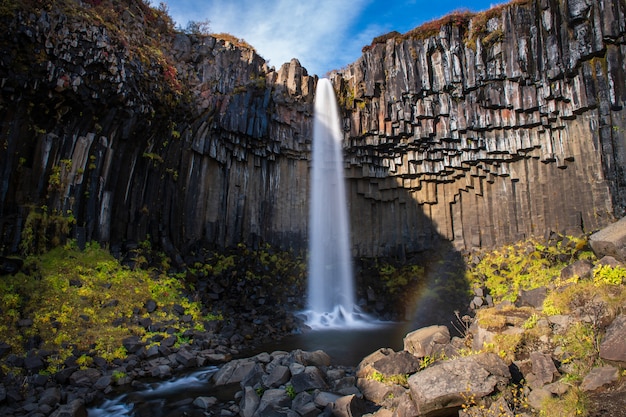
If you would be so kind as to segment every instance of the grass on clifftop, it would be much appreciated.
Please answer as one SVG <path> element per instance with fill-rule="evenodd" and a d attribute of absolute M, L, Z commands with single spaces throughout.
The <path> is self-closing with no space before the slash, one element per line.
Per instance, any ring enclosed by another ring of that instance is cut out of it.
<path fill-rule="evenodd" d="M 137 324 L 139 319 L 150 318 L 153 323 L 164 323 L 177 329 L 181 339 L 184 331 L 192 329 L 203 330 L 202 322 L 217 318 L 212 316 L 202 317 L 200 304 L 189 300 L 184 294 L 183 281 L 175 276 L 167 275 L 154 270 L 130 269 L 121 265 L 109 252 L 92 243 L 82 252 L 73 244 L 55 248 L 43 255 L 27 257 L 23 270 L 13 276 L 4 276 L 0 281 L 0 309 L 4 318 L 0 325 L 0 340 L 10 345 L 13 353 L 19 355 L 24 354 L 29 340 L 42 341 L 42 349 L 57 352 L 56 360 L 49 361 L 47 372 L 53 373 L 62 368 L 62 363 L 75 349 L 110 361 L 126 358 L 126 353 L 121 340 L 135 334 L 147 342 L 156 334 Z M 174 304 L 182 305 L 185 315 L 191 316 L 191 321 L 184 323 L 174 313 Z M 154 300 L 159 308 L 149 314 L 143 306 L 150 299 Z"/>

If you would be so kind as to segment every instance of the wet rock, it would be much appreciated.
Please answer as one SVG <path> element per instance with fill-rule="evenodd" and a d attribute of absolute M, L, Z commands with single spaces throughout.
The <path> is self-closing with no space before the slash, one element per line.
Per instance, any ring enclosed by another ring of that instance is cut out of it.
<path fill-rule="evenodd" d="M 291 357 L 297 362 L 306 366 L 329 366 L 331 362 L 330 356 L 325 352 L 321 350 L 311 351 L 313 352 L 298 350 L 292 352 Z"/>
<path fill-rule="evenodd" d="M 93 386 L 93 388 L 99 390 L 103 390 L 103 391 L 110 387 L 113 381 L 113 379 L 111 375 L 104 375 L 97 380 Z"/>
<path fill-rule="evenodd" d="M 199 397 L 195 398 L 192 404 L 194 407 L 206 410 L 207 409 L 215 405 L 218 401 L 216 397 L 209 397 L 201 396 L 203 397 Z"/>
<path fill-rule="evenodd" d="M 161 379 L 169 378 L 172 374 L 172 369 L 169 365 L 163 364 L 151 368 L 150 372 L 150 376 Z"/>

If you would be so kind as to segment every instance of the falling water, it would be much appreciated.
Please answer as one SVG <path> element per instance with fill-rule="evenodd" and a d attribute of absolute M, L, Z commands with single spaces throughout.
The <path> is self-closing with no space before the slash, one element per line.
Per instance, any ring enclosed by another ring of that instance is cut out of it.
<path fill-rule="evenodd" d="M 342 150 L 342 135 L 336 101 L 332 85 L 328 79 L 320 79 L 317 86 L 315 100 L 314 129 L 312 167 L 311 199 L 309 219 L 308 303 L 307 324 L 313 328 L 339 327 L 352 326 L 357 319 L 355 315 L 354 289 L 350 248 L 350 235 L 349 231 Z"/>

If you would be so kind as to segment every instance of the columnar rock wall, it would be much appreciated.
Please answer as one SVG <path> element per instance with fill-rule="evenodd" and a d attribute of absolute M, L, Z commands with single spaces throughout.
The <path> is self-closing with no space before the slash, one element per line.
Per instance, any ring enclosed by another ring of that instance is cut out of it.
<path fill-rule="evenodd" d="M 197 245 L 224 247 L 242 242 L 252 244 L 267 242 L 286 248 L 301 248 L 306 239 L 308 174 L 314 80 L 295 60 L 275 70 L 241 40 L 151 30 L 155 17 L 140 19 L 153 13 L 141 2 L 121 4 L 121 32 L 84 18 L 84 14 L 57 8 L 0 17 L 9 29 L 0 38 L 4 53 L 0 66 L 0 132 L 4 145 L 0 150 L 0 231 L 5 252 L 18 250 L 21 234 L 48 221 L 50 230 L 72 218 L 77 235 L 122 247 L 149 239 L 171 254 L 185 253 Z M 34 212 L 40 214 L 38 222 L 32 222 Z M 152 40 L 159 36 L 159 51 Z M 87 11 L 110 12 L 97 7 Z"/>
<path fill-rule="evenodd" d="M 348 158 L 355 246 L 361 251 L 379 253 L 382 248 L 401 251 L 421 248 L 437 231 L 461 249 L 497 245 L 552 231 L 575 234 L 592 231 L 623 215 L 626 201 L 625 149 L 626 145 L 625 4 L 620 0 L 518 1 L 472 17 L 462 13 L 442 20 L 436 31 L 429 25 L 403 35 L 393 34 L 375 41 L 355 63 L 332 76 L 345 107 L 346 151 Z"/>

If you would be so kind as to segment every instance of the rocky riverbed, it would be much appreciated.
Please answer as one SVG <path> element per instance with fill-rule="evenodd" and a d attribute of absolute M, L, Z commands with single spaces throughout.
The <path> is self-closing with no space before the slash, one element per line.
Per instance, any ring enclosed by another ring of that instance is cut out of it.
<path fill-rule="evenodd" d="M 491 272 L 482 269 L 487 285 L 475 285 L 467 300 L 467 314 L 458 311 L 449 325 L 432 325 L 380 340 L 381 348 L 365 354 L 358 364 L 339 364 L 321 348 L 259 351 L 263 338 L 254 336 L 264 324 L 279 341 L 295 328 L 307 331 L 305 324 L 291 311 L 275 307 L 276 317 L 264 310 L 268 317 L 248 325 L 257 330 L 246 332 L 246 323 L 253 312 L 233 313 L 230 322 L 217 322 L 203 331 L 193 330 L 148 342 L 134 335 L 123 340 L 127 357 L 108 361 L 96 356 L 86 363 L 79 351 L 65 360 L 63 368 L 51 375 L 42 371 L 55 352 L 32 348 L 26 356 L 14 355 L 6 343 L 0 344 L 3 372 L 0 384 L 0 414 L 4 416 L 80 416 L 127 415 L 146 416 L 209 415 L 253 417 L 331 415 L 353 417 L 369 413 L 381 416 L 535 416 L 540 410 L 548 415 L 623 416 L 625 408 L 626 326 L 626 272 L 621 241 L 626 234 L 626 219 L 591 236 L 589 242 L 597 257 L 588 257 L 581 241 L 559 236 L 545 243 L 554 247 L 577 246 L 562 269 L 545 284 L 517 292 L 514 303 L 503 296 L 490 280 L 511 270 L 518 258 L 506 251 L 499 252 L 500 258 L 478 253 L 468 254 L 465 262 L 473 272 L 487 261 Z M 554 255 L 542 244 L 519 244 L 526 257 Z M 165 401 L 159 394 L 164 387 L 176 387 L 179 393 Z M 4 372 L 5 367 L 22 368 L 24 377 Z M 157 406 L 145 398 L 145 392 L 158 399 Z"/>

